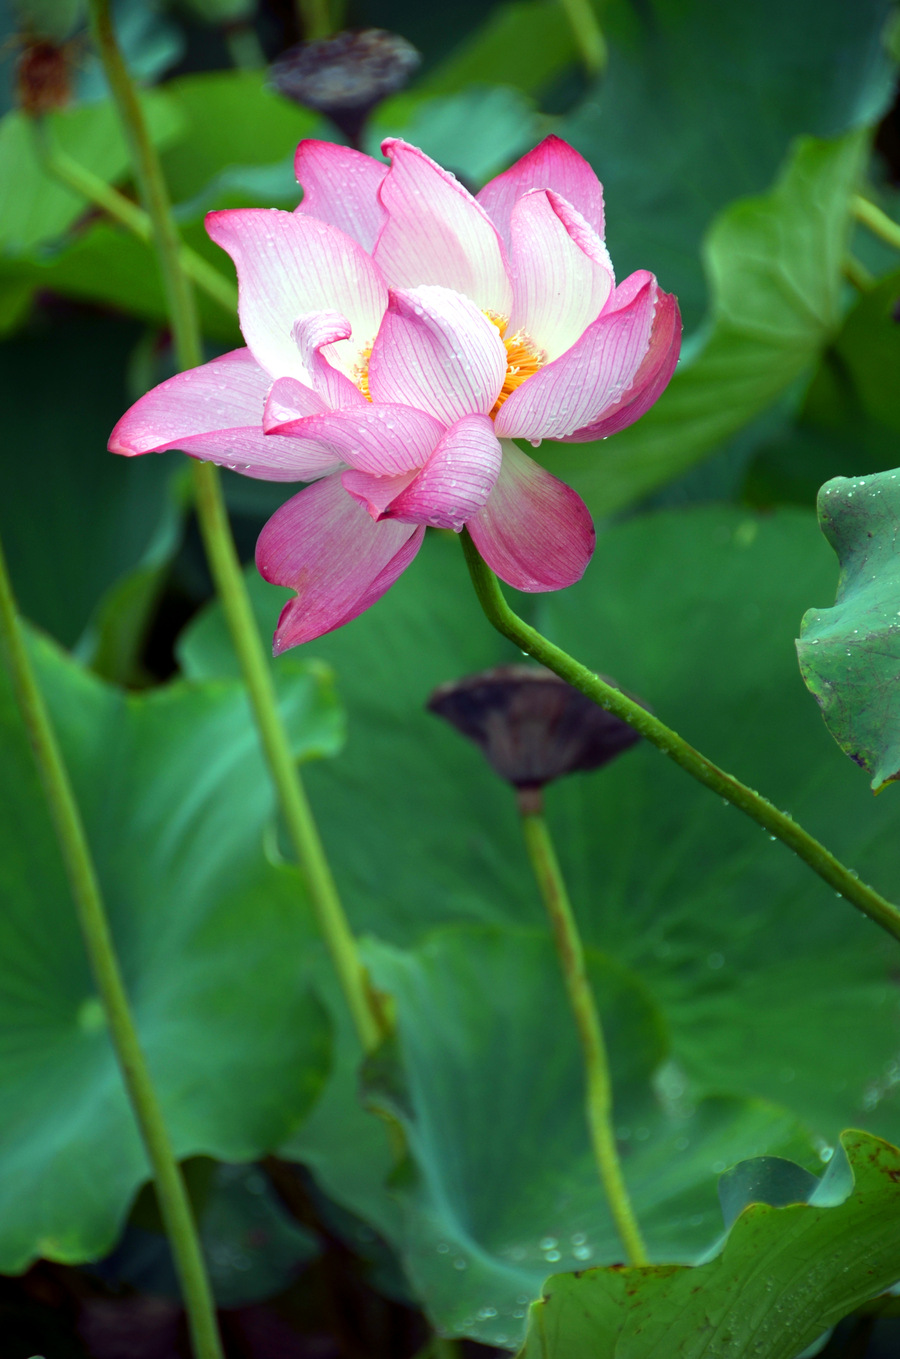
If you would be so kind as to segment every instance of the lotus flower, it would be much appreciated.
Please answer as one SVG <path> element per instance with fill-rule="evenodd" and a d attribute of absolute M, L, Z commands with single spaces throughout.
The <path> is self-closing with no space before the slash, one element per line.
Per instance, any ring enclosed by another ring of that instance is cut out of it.
<path fill-rule="evenodd" d="M 241 329 L 248 346 L 167 380 L 136 403 L 112 431 L 110 450 L 130 455 L 176 448 L 255 478 L 311 483 L 283 505 L 264 527 L 257 548 L 257 565 L 264 578 L 298 592 L 282 612 L 275 638 L 276 653 L 339 627 L 373 604 L 415 558 L 427 526 L 469 532 L 486 562 L 509 584 L 526 592 L 558 589 L 580 579 L 594 549 L 590 514 L 576 493 L 519 450 L 513 439 L 583 441 L 606 437 L 633 422 L 660 396 L 674 369 L 681 337 L 677 303 L 643 270 L 617 284 L 603 240 L 603 190 L 587 162 L 565 142 L 551 136 L 473 197 L 456 179 L 412 145 L 391 138 L 383 146 L 391 165 L 334 144 L 304 140 L 294 162 L 305 195 L 297 211 L 238 209 L 209 213 L 206 229 L 237 265 Z"/>

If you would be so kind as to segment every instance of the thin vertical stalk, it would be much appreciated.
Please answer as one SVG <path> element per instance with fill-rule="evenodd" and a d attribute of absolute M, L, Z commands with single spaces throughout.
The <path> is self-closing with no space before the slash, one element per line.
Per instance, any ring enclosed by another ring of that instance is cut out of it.
<path fill-rule="evenodd" d="M 634 1265 L 648 1264 L 647 1253 L 623 1175 L 615 1139 L 613 1120 L 613 1098 L 606 1045 L 599 1013 L 586 971 L 583 945 L 547 824 L 542 813 L 532 803 L 521 801 L 520 809 L 526 847 L 552 927 L 558 956 L 581 1045 L 585 1071 L 586 1115 L 595 1161 L 615 1225 L 629 1262 Z"/>
<path fill-rule="evenodd" d="M 507 604 L 493 571 L 485 564 L 467 530 L 462 530 L 461 541 L 475 592 L 488 621 L 513 643 L 597 704 L 627 723 L 689 775 L 751 818 L 774 838 L 781 840 L 835 891 L 891 935 L 900 941 L 900 909 L 860 879 L 786 813 L 713 763 L 643 707 L 605 681 L 520 618 Z"/>
<path fill-rule="evenodd" d="M 604 71 L 608 60 L 608 52 L 605 39 L 590 0 L 559 0 L 569 21 L 585 70 L 589 76 L 598 76 Z"/>
<path fill-rule="evenodd" d="M 0 631 L 17 699 L 44 790 L 76 908 L 79 924 L 122 1077 L 153 1173 L 159 1206 L 167 1230 L 187 1312 L 196 1359 L 223 1359 L 214 1306 L 192 1210 L 132 1016 L 84 826 L 52 724 L 29 659 L 2 548 L 0 544 Z"/>
<path fill-rule="evenodd" d="M 273 681 L 249 601 L 229 522 L 217 468 L 213 464 L 192 461 L 197 513 L 210 565 L 248 691 L 261 741 L 301 870 L 304 874 L 319 927 L 328 948 L 364 1050 L 371 1053 L 384 1036 L 387 1025 L 358 954 L 299 775 L 279 709 Z M 197 366 L 203 357 L 192 288 L 184 272 L 180 242 L 159 160 L 150 138 L 135 88 L 119 49 L 112 26 L 109 0 L 89 0 L 94 36 L 131 148 L 134 166 L 145 205 L 153 225 L 154 241 L 164 282 L 179 366 L 183 369 Z"/>
<path fill-rule="evenodd" d="M 852 211 L 857 220 L 887 244 L 896 250 L 900 250 L 900 224 L 897 223 L 875 204 L 861 195 L 855 195 L 852 201 Z"/>

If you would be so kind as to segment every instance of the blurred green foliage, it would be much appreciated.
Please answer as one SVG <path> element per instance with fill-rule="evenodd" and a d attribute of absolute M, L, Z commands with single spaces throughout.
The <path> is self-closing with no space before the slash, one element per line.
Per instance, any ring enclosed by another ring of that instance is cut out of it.
<path fill-rule="evenodd" d="M 456 545 L 432 534 L 411 572 L 368 614 L 274 666 L 298 756 L 318 758 L 307 780 L 342 892 L 377 984 L 394 998 L 398 1039 L 364 1070 L 281 836 L 223 621 L 212 605 L 180 635 L 177 678 L 163 685 L 179 624 L 210 592 L 176 454 L 127 462 L 105 454 L 107 433 L 127 403 L 170 372 L 165 304 L 151 249 L 48 174 L 33 130 L 16 110 L 0 119 L 0 244 L 0 368 L 8 394 L 0 521 L 24 613 L 74 655 L 38 636 L 33 648 L 84 811 L 147 1050 L 180 1154 L 243 1162 L 273 1151 L 309 1167 L 321 1191 L 389 1244 L 409 1292 L 441 1328 L 513 1348 L 544 1276 L 619 1258 L 588 1155 L 577 1054 L 511 799 L 471 749 L 423 711 L 433 685 L 514 657 L 480 620 Z M 900 260 L 853 229 L 853 195 L 864 190 L 896 214 L 896 165 L 872 149 L 897 76 L 884 42 L 888 0 L 759 0 L 722 5 L 710 0 L 608 0 L 601 13 L 611 61 L 600 81 L 585 80 L 562 6 L 551 0 L 428 8 L 405 0 L 358 2 L 347 19 L 395 28 L 424 48 L 422 76 L 372 115 L 368 144 L 402 133 L 477 187 L 550 130 L 573 140 L 605 181 L 611 252 L 620 276 L 644 266 L 680 297 L 688 329 L 682 361 L 667 393 L 639 424 L 598 445 L 545 445 L 538 456 L 586 498 L 602 528 L 594 561 L 579 587 L 521 605 L 550 636 L 637 693 L 710 756 L 771 796 L 889 896 L 900 892 L 891 794 L 874 803 L 822 724 L 798 676 L 792 643 L 803 610 L 831 600 L 836 572 L 811 513 L 820 481 L 897 465 Z M 610 1032 L 624 1164 L 655 1258 L 697 1264 L 721 1233 L 714 1180 L 734 1159 L 778 1151 L 814 1167 L 849 1122 L 900 1139 L 895 947 L 762 833 L 644 748 L 553 790 L 548 806 Z M 147 1168 L 117 1078 L 22 729 L 4 687 L 0 836 L 0 1109 L 0 1265 L 17 1271 L 38 1254 L 65 1261 L 93 1260 L 114 1244 Z M 229 280 L 232 266 L 202 230 L 211 207 L 297 204 L 292 151 L 301 136 L 337 137 L 332 124 L 273 93 L 260 70 L 229 68 L 225 11 L 162 12 L 136 0 L 116 10 L 130 63 L 149 87 L 143 96 L 186 242 Z M 73 10 L 53 18 L 70 49 L 73 104 L 47 118 L 50 143 L 131 197 L 127 153 Z M 838 1207 L 745 1213 L 712 1273 L 770 1257 L 809 1246 L 811 1269 L 859 1198 Z M 843 600 L 837 647 L 865 626 L 876 765 L 893 742 L 895 658 L 865 622 L 862 590 Z M 244 556 L 286 489 L 225 477 Z M 272 1293 L 316 1247 L 290 1228 L 248 1296 Z M 215 1202 L 207 1245 L 241 1239 L 255 1219 L 235 1186 Z M 235 316 L 203 293 L 199 309 L 209 355 L 241 343 Z M 886 480 L 868 480 L 885 491 L 878 513 L 853 522 L 891 560 L 894 525 Z M 615 1274 L 591 1274 L 591 1314 L 623 1325 Z M 814 1296 L 821 1329 L 858 1300 L 835 1284 L 840 1264 Z M 854 1160 L 872 1233 L 895 1207 Z M 286 594 L 250 577 L 256 608 L 269 633 Z M 571 1280 L 551 1286 L 547 1314 L 588 1287 Z M 407 1134 L 402 1164 L 379 1110 L 388 1109 Z M 273 52 L 278 38 L 264 11 L 253 32 Z M 525 1353 L 560 1354 L 533 1326 Z M 646 1285 L 678 1291 L 679 1270 Z M 848 270 L 851 249 L 875 274 Z M 649 513 L 647 496 L 681 508 Z"/>

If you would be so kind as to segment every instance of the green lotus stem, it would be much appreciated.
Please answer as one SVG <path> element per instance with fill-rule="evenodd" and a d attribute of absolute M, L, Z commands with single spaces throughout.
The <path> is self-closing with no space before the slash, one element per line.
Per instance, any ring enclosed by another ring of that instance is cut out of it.
<path fill-rule="evenodd" d="M 851 201 L 852 214 L 874 234 L 896 250 L 900 250 L 900 226 L 875 204 L 861 195 L 854 195 Z"/>
<path fill-rule="evenodd" d="M 746 814 L 777 839 L 781 840 L 846 900 L 900 941 L 900 909 L 859 879 L 832 854 L 784 812 L 711 762 L 652 714 L 599 677 L 518 617 L 507 604 L 494 574 L 483 561 L 466 529 L 462 531 L 461 541 L 477 597 L 490 623 L 513 643 L 600 706 L 626 722 L 695 779 Z"/>
<path fill-rule="evenodd" d="M 519 799 L 525 843 L 550 921 L 569 1000 L 576 1023 L 584 1061 L 587 1122 L 595 1161 L 610 1210 L 629 1263 L 638 1267 L 650 1263 L 622 1170 L 614 1135 L 612 1089 L 606 1045 L 601 1020 L 587 974 L 583 945 L 547 824 L 541 812 L 524 799 Z"/>
<path fill-rule="evenodd" d="M 197 515 L 211 568 L 247 688 L 269 770 L 310 895 L 317 922 L 326 943 L 364 1050 L 371 1053 L 385 1035 L 387 1022 L 369 983 L 338 895 L 280 715 L 273 679 L 250 605 L 227 514 L 217 468 L 212 464 L 192 460 Z M 153 237 L 164 281 L 179 367 L 193 368 L 202 362 L 201 341 L 191 285 L 182 268 L 181 246 L 159 160 L 148 134 L 140 103 L 115 39 L 108 0 L 89 0 L 94 37 L 131 147 L 135 171 L 153 227 Z"/>
<path fill-rule="evenodd" d="M 560 0 L 574 35 L 584 67 L 590 76 L 598 76 L 605 70 L 608 60 L 608 51 L 605 39 L 590 0 Z"/>
<path fill-rule="evenodd" d="M 150 216 L 138 205 L 58 148 L 51 148 L 42 135 L 42 161 L 47 171 L 106 213 L 143 242 L 152 244 L 153 228 Z M 232 317 L 236 314 L 238 297 L 235 285 L 188 245 L 179 243 L 180 267 L 194 284 L 200 288 Z"/>
<path fill-rule="evenodd" d="M 842 270 L 845 277 L 858 292 L 865 293 L 871 290 L 875 285 L 876 280 L 871 272 L 855 256 L 848 254 L 843 260 Z"/>
<path fill-rule="evenodd" d="M 124 1084 L 152 1170 L 159 1206 L 168 1234 L 186 1308 L 196 1359 L 223 1359 L 213 1301 L 191 1205 L 132 1016 L 87 837 L 70 780 L 43 697 L 30 662 L 3 553 L 0 544 L 0 631 L 16 696 L 38 770 L 74 900 L 85 947 Z"/>
<path fill-rule="evenodd" d="M 223 26 L 223 35 L 232 62 L 238 70 L 263 71 L 267 64 L 265 54 L 254 27 L 249 21 Z"/>
<path fill-rule="evenodd" d="M 302 31 L 303 41 L 314 41 L 330 36 L 334 28 L 329 0 L 297 0 L 297 11 Z"/>

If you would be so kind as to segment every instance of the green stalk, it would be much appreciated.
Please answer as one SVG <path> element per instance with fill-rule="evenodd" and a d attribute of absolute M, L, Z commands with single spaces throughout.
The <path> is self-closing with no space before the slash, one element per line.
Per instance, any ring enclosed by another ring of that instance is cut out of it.
<path fill-rule="evenodd" d="M 861 195 L 855 195 L 852 200 L 853 215 L 874 234 L 896 250 L 900 250 L 900 226 L 876 205 Z"/>
<path fill-rule="evenodd" d="M 845 277 L 858 292 L 865 293 L 871 290 L 875 285 L 876 280 L 866 266 L 853 255 L 847 254 L 843 260 L 842 271 Z"/>
<path fill-rule="evenodd" d="M 105 212 L 144 242 L 150 244 L 153 240 L 153 227 L 149 215 L 138 205 L 58 148 L 51 148 L 41 130 L 39 136 L 44 166 L 49 173 Z M 190 280 L 233 317 L 237 309 L 237 289 L 227 278 L 189 246 L 180 243 L 180 266 Z"/>
<path fill-rule="evenodd" d="M 648 1264 L 648 1256 L 623 1175 L 614 1134 L 612 1090 L 606 1045 L 600 1017 L 587 975 L 583 945 L 547 824 L 534 802 L 523 797 L 520 802 L 523 830 L 529 856 L 552 927 L 557 951 L 583 1054 L 586 1083 L 586 1114 L 595 1161 L 611 1212 L 629 1263 L 639 1266 Z"/>
<path fill-rule="evenodd" d="M 512 642 L 600 706 L 625 721 L 695 779 L 749 816 L 769 833 L 787 845 L 834 890 L 900 941 L 900 910 L 860 880 L 833 855 L 786 814 L 732 776 L 724 772 L 644 708 L 608 684 L 517 616 L 506 603 L 494 574 L 483 561 L 469 534 L 463 529 L 461 541 L 477 597 L 490 623 Z"/>
<path fill-rule="evenodd" d="M 122 1077 L 153 1173 L 158 1202 L 169 1239 L 187 1312 L 194 1352 L 198 1359 L 223 1359 L 213 1301 L 191 1206 L 132 1016 L 85 830 L 59 746 L 28 656 L 3 552 L 0 544 L 0 630 L 17 699 L 44 790 L 76 908 L 85 947 Z"/>
<path fill-rule="evenodd" d="M 192 460 L 197 513 L 210 565 L 249 694 L 260 738 L 293 844 L 310 893 L 319 928 L 329 950 L 364 1050 L 371 1053 L 386 1033 L 386 1020 L 373 993 L 344 913 L 304 791 L 278 707 L 274 684 L 254 619 L 228 519 L 217 468 L 212 464 Z M 135 172 L 153 228 L 154 241 L 165 287 L 179 367 L 193 368 L 202 362 L 201 342 L 192 289 L 181 264 L 181 243 L 172 215 L 161 165 L 151 142 L 136 91 L 115 39 L 108 0 L 89 0 L 94 37 L 130 144 Z"/>
<path fill-rule="evenodd" d="M 335 27 L 332 16 L 330 0 L 297 0 L 297 10 L 301 28 L 303 41 L 316 41 L 330 36 Z"/>
<path fill-rule="evenodd" d="M 605 39 L 590 0 L 560 0 L 574 35 L 584 67 L 588 75 L 592 77 L 599 76 L 605 70 L 608 60 L 608 51 Z"/>

